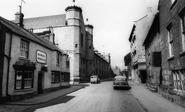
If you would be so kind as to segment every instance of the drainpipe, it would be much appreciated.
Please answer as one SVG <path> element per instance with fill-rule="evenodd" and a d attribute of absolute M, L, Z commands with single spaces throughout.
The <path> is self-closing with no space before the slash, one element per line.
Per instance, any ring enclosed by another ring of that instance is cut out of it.
<path fill-rule="evenodd" d="M 8 94 L 9 84 L 9 78 L 10 64 L 11 56 L 12 42 L 12 31 L 10 34 L 10 43 L 9 52 L 9 56 L 7 57 L 8 61 L 8 65 L 7 76 L 6 91 L 6 97 L 8 97 L 8 101 L 10 97 L 9 96 L 11 95 Z"/>

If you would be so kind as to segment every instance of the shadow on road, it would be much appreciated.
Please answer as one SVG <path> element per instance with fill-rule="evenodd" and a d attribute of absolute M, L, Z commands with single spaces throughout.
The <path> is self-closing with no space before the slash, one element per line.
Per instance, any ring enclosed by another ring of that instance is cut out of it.
<path fill-rule="evenodd" d="M 132 88 L 130 87 L 127 87 L 123 88 L 115 88 L 115 90 L 130 90 Z"/>
<path fill-rule="evenodd" d="M 30 107 L 22 111 L 23 112 L 34 112 L 36 109 L 41 108 L 42 108 L 55 105 L 62 103 L 65 103 L 69 101 L 75 97 L 76 96 L 63 96 L 58 98 L 57 98 L 45 103 L 33 106 Z"/>

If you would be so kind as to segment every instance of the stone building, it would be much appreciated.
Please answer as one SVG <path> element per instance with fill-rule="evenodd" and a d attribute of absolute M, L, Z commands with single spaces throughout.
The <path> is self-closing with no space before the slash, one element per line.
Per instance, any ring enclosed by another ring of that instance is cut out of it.
<path fill-rule="evenodd" d="M 159 7 L 158 5 L 159 11 L 159 15 L 160 31 L 161 45 L 162 65 L 162 73 L 163 79 L 162 86 L 160 86 L 159 91 L 162 95 L 175 102 L 183 106 L 185 106 L 185 59 L 185 32 L 184 34 L 185 28 L 185 1 L 183 0 L 159 0 Z"/>
<path fill-rule="evenodd" d="M 108 53 L 108 58 L 106 58 L 107 55 L 104 55 L 100 53 L 96 50 L 95 49 L 94 56 L 94 75 L 100 76 L 99 77 L 100 79 L 104 79 L 109 78 L 111 77 L 111 73 L 110 68 L 111 70 L 110 65 L 110 53 L 109 55 Z"/>
<path fill-rule="evenodd" d="M 145 48 L 146 65 L 147 79 L 147 84 L 152 87 L 152 88 L 157 90 L 159 85 L 163 84 L 162 83 L 161 62 L 161 40 L 159 34 L 159 16 L 158 12 L 155 16 L 153 21 L 146 38 L 145 39 L 143 45 Z"/>
<path fill-rule="evenodd" d="M 75 4 L 77 3 L 73 3 L 73 4 L 69 6 L 65 9 L 66 13 L 57 15 L 47 16 L 42 17 L 28 18 L 24 19 L 24 27 L 29 30 L 43 38 L 48 40 L 55 45 L 57 45 L 61 50 L 69 55 L 70 61 L 70 82 L 73 83 L 77 83 L 89 80 L 90 76 L 94 74 L 95 73 L 94 64 L 94 56 L 93 35 L 93 26 L 89 24 L 85 24 L 84 21 L 82 10 L 83 9 Z"/>
<path fill-rule="evenodd" d="M 2 103 L 5 101 L 10 100 L 14 101 L 16 100 L 23 99 L 34 96 L 34 95 L 60 88 L 69 86 L 69 80 L 70 76 L 69 67 L 69 62 L 68 55 L 63 52 L 57 47 L 50 42 L 44 39 L 39 37 L 31 32 L 23 28 L 22 20 L 24 15 L 19 11 L 16 15 L 17 20 L 17 24 L 0 17 L 0 102 Z"/>
<path fill-rule="evenodd" d="M 144 83 L 146 82 L 146 66 L 145 53 L 145 49 L 142 45 L 150 27 L 153 20 L 154 16 L 151 10 L 151 8 L 148 8 L 148 14 L 140 19 L 134 22 L 134 26 L 133 24 L 132 30 L 130 34 L 129 40 L 130 44 L 131 54 L 132 61 L 131 62 L 131 70 L 132 80 L 138 81 Z"/>

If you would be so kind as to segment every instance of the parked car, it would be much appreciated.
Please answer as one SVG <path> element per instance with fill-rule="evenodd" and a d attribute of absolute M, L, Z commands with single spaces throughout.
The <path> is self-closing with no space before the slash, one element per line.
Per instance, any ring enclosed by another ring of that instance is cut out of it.
<path fill-rule="evenodd" d="M 101 82 L 100 81 L 100 80 L 98 76 L 96 75 L 94 75 L 90 77 L 90 80 L 91 84 L 96 83 L 96 84 Z"/>
<path fill-rule="evenodd" d="M 123 76 L 115 76 L 113 82 L 113 88 L 115 89 L 119 88 L 123 88 L 130 89 L 130 87 L 127 80 L 127 77 Z"/>

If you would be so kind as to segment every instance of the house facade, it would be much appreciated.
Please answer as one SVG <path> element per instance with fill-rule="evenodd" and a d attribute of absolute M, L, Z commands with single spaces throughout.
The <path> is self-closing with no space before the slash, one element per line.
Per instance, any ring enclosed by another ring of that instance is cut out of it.
<path fill-rule="evenodd" d="M 69 80 L 70 76 L 69 67 L 69 59 L 68 55 L 63 52 L 57 47 L 48 41 L 41 38 L 29 31 L 23 28 L 23 24 L 21 23 L 21 19 L 24 15 L 20 12 L 16 13 L 19 19 L 17 24 L 14 23 L 1 17 L 0 18 L 0 62 L 0 102 L 2 103 L 8 100 L 14 101 L 27 98 L 32 97 L 37 94 L 65 87 L 69 87 Z"/>
<path fill-rule="evenodd" d="M 185 106 L 185 55 L 185 32 L 184 34 L 185 28 L 185 1 L 183 0 L 169 0 L 171 1 L 163 0 L 159 0 L 159 11 L 160 31 L 161 45 L 162 65 L 162 73 L 163 79 L 162 84 L 164 84 L 160 87 L 159 91 L 162 95 L 183 106 Z"/>
<path fill-rule="evenodd" d="M 158 88 L 162 83 L 162 78 L 161 57 L 161 40 L 159 34 L 159 13 L 156 13 L 153 21 L 146 38 L 145 39 L 143 45 L 145 48 L 146 67 L 147 77 L 147 85 L 152 87 L 152 88 L 157 90 Z"/>
<path fill-rule="evenodd" d="M 134 22 L 134 24 L 131 31 L 129 39 L 131 52 L 131 70 L 132 80 L 134 80 L 140 82 L 145 83 L 147 79 L 146 74 L 146 64 L 145 53 L 145 49 L 142 45 L 150 27 L 153 20 L 154 16 L 152 12 L 149 12 L 148 15 L 147 15 L 140 19 Z"/>

